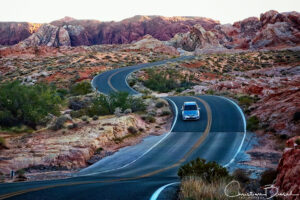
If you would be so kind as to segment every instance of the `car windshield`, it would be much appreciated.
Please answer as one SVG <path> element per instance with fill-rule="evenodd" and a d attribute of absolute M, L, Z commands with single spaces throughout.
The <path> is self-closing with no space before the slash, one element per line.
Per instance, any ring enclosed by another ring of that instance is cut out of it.
<path fill-rule="evenodd" d="M 185 105 L 184 108 L 184 110 L 197 110 L 197 106 L 195 105 Z"/>

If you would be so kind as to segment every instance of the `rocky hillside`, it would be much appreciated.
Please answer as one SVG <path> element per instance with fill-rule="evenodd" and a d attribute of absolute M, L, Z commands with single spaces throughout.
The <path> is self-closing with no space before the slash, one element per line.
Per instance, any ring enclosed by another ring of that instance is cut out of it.
<path fill-rule="evenodd" d="M 141 38 L 147 34 L 151 35 L 155 38 L 161 40 L 169 40 L 177 33 L 183 33 L 189 31 L 190 27 L 196 24 L 199 24 L 209 30 L 220 22 L 211 19 L 199 17 L 173 17 L 151 16 L 136 16 L 117 22 L 103 22 L 96 20 L 78 20 L 68 17 L 49 23 L 57 28 L 51 28 L 53 29 L 61 28 L 60 30 L 64 29 L 68 32 L 72 46 L 103 44 L 117 44 L 130 43 Z M 35 32 L 37 28 L 32 28 L 33 25 L 29 23 L 14 23 L 0 23 L 0 45 L 13 45 L 27 38 Z M 38 43 L 35 38 L 39 38 L 47 43 L 41 41 L 40 45 L 49 45 L 49 38 L 53 37 L 53 31 L 47 31 L 43 30 L 38 33 L 32 38 L 34 42 L 27 41 L 26 43 L 33 44 Z M 37 24 L 33 27 L 41 26 Z M 55 42 L 51 42 L 51 44 L 56 44 Z M 44 30 L 46 28 L 42 26 Z"/>
<path fill-rule="evenodd" d="M 300 13 L 294 12 L 279 13 L 272 10 L 265 13 L 261 14 L 260 18 L 252 17 L 246 19 L 242 21 L 235 22 L 233 25 L 229 24 L 220 25 L 216 25 L 213 29 L 207 30 L 199 25 L 192 27 L 188 33 L 179 33 L 168 42 L 175 47 L 179 47 L 185 50 L 190 51 L 203 52 L 203 49 L 208 50 L 239 49 L 256 49 L 274 47 L 288 47 L 300 45 Z"/>
<path fill-rule="evenodd" d="M 40 26 L 40 24 L 36 24 L 24 22 L 0 22 L 0 45 L 12 45 L 16 44 L 21 41 L 27 38 L 32 34 L 37 31 L 37 30 Z"/>

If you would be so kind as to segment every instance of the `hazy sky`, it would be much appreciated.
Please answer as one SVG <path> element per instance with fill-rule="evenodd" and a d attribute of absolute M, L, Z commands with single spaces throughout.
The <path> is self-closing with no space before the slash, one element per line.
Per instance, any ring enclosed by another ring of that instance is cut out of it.
<path fill-rule="evenodd" d="M 41 22 L 50 22 L 64 17 L 69 16 L 79 19 L 96 19 L 102 21 L 118 21 L 136 15 L 152 15 L 175 16 L 201 16 L 211 18 L 218 20 L 222 23 L 231 23 L 251 16 L 255 16 L 259 17 L 260 13 L 273 9 L 281 12 L 292 11 L 296 11 L 300 12 L 300 0 L 179 0 L 105 0 L 1 0 L 1 4 L 0 21 L 18 21 Z"/>

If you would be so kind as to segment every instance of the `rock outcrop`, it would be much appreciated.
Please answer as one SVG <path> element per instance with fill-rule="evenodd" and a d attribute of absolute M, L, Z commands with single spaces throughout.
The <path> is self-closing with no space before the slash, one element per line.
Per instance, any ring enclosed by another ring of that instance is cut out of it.
<path fill-rule="evenodd" d="M 281 159 L 277 169 L 278 174 L 276 179 L 275 186 L 279 188 L 279 192 L 297 195 L 298 193 L 298 196 L 291 196 L 285 197 L 285 199 L 294 200 L 299 199 L 300 193 L 300 145 L 295 142 L 297 138 L 300 139 L 300 136 L 289 139 L 287 142 L 287 147 L 284 152 Z"/>
<path fill-rule="evenodd" d="M 82 167 L 86 166 L 86 162 L 94 153 L 99 148 L 108 149 L 115 152 L 121 145 L 117 146 L 115 141 L 125 136 L 130 134 L 127 129 L 131 126 L 135 127 L 137 129 L 141 128 L 146 129 L 146 124 L 141 119 L 132 114 L 132 115 L 123 116 L 118 118 L 105 118 L 100 121 L 92 121 L 89 126 L 77 125 L 80 127 L 67 131 L 58 131 L 49 133 L 49 131 L 45 131 L 25 137 L 23 136 L 18 137 L 7 140 L 8 148 L 0 151 L 1 160 L 0 161 L 0 171 L 3 173 L 8 173 L 12 170 L 16 170 L 29 167 L 38 166 L 56 166 L 67 169 Z"/>
<path fill-rule="evenodd" d="M 210 33 L 209 43 L 208 43 L 211 49 L 219 50 L 220 46 L 229 49 L 257 49 L 266 48 L 289 47 L 300 45 L 300 13 L 294 12 L 279 13 L 272 10 L 262 14 L 259 19 L 255 17 L 250 17 L 241 21 L 236 22 L 232 25 L 230 24 L 218 25 L 206 32 Z M 207 45 L 200 45 L 203 43 L 203 39 L 198 39 L 190 36 L 195 35 L 199 35 L 193 27 L 188 33 L 182 34 L 177 34 L 174 38 L 170 40 L 170 44 L 176 47 L 178 46 L 188 51 L 193 51 L 196 49 L 207 49 Z M 203 35 L 202 31 L 201 35 Z"/>
<path fill-rule="evenodd" d="M 179 55 L 179 53 L 174 47 L 166 45 L 164 42 L 154 38 L 150 35 L 147 35 L 143 37 L 143 38 L 136 42 L 132 43 L 129 47 L 129 49 L 146 50 L 150 50 L 148 51 L 163 53 L 171 55 Z"/>
<path fill-rule="evenodd" d="M 0 22 L 0 44 L 3 45 L 13 45 L 18 43 L 23 40 L 27 38 L 32 34 L 35 33 L 40 26 L 40 24 L 31 23 L 23 22 Z"/>
<path fill-rule="evenodd" d="M 119 44 L 130 43 L 138 40 L 148 34 L 159 40 L 170 40 L 175 34 L 187 32 L 192 25 L 200 24 L 207 30 L 211 29 L 220 22 L 211 19 L 199 17 L 173 17 L 151 16 L 137 16 L 117 22 L 103 22 L 96 20 L 78 20 L 68 17 L 63 18 L 63 19 L 51 22 L 50 24 L 57 27 L 63 28 L 68 31 L 71 41 L 71 46 L 106 44 Z M 32 30 L 33 24 L 27 23 L 0 23 L 0 45 L 13 45 L 27 38 L 37 30 L 36 25 L 33 32 Z"/>
<path fill-rule="evenodd" d="M 71 44 L 69 34 L 65 29 L 61 27 L 57 27 L 49 24 L 44 24 L 39 28 L 37 32 L 33 34 L 29 37 L 23 41 L 18 44 L 18 46 L 22 47 L 39 46 L 47 46 L 51 47 L 66 46 L 70 46 Z"/>
<path fill-rule="evenodd" d="M 222 46 L 220 44 L 218 39 L 214 33 L 210 31 L 206 31 L 201 25 L 194 25 L 188 33 L 182 33 L 176 34 L 174 38 L 173 38 L 167 43 L 177 48 L 181 48 L 188 51 L 193 51 L 197 49 L 221 48 Z"/>

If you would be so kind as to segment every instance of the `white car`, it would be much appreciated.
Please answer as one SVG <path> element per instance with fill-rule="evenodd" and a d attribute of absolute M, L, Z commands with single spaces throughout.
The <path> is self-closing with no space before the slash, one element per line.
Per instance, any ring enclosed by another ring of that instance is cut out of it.
<path fill-rule="evenodd" d="M 199 120 L 200 118 L 200 109 L 197 104 L 196 102 L 184 102 L 183 106 L 182 107 L 182 119 L 185 120 Z"/>

